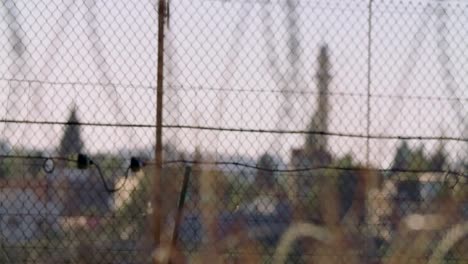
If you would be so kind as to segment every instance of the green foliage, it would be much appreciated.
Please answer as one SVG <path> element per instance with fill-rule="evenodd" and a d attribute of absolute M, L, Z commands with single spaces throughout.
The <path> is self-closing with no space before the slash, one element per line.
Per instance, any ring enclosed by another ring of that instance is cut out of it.
<path fill-rule="evenodd" d="M 4 179 L 10 179 L 16 177 L 20 175 L 20 171 L 22 167 L 22 165 L 18 159 L 8 158 L 6 158 L 1 161 L 1 177 Z"/>
<path fill-rule="evenodd" d="M 403 169 L 408 168 L 409 161 L 411 158 L 412 153 L 406 141 L 403 141 L 399 147 L 397 149 L 396 154 L 393 161 L 393 165 L 392 169 Z"/>
<path fill-rule="evenodd" d="M 443 170 L 446 165 L 447 161 L 447 154 L 445 151 L 444 145 L 442 144 L 440 144 L 436 151 L 432 156 L 430 159 L 430 168 L 433 170 Z"/>
<path fill-rule="evenodd" d="M 227 208 L 225 209 L 231 210 L 235 210 L 239 205 L 247 203 L 250 199 L 250 197 L 255 191 L 255 187 L 251 184 L 244 183 L 236 179 L 234 179 L 227 182 L 226 194 L 227 204 L 226 202 Z"/>
<path fill-rule="evenodd" d="M 444 149 L 444 145 L 440 144 L 434 154 L 430 155 L 426 155 L 424 152 L 424 146 L 422 145 L 414 150 L 410 149 L 407 142 L 403 141 L 397 149 L 393 162 L 392 169 L 403 170 L 428 171 L 439 171 L 444 169 L 447 165 L 447 154 Z M 412 174 L 411 177 L 415 177 L 417 175 Z"/>
<path fill-rule="evenodd" d="M 147 218 L 146 211 L 150 202 L 151 196 L 151 190 L 150 179 L 148 174 L 144 174 L 141 179 L 133 190 L 127 190 L 131 192 L 128 200 L 126 204 L 116 212 L 116 217 L 114 218 L 116 222 L 113 229 L 118 232 L 125 230 L 129 228 L 134 230 L 135 233 L 140 234 L 146 228 L 147 224 Z"/>
<path fill-rule="evenodd" d="M 429 170 L 430 168 L 430 161 L 428 156 L 427 158 L 425 154 L 424 153 L 423 148 L 422 146 L 411 152 L 411 157 L 409 161 L 408 168 L 410 170 Z"/>
<path fill-rule="evenodd" d="M 278 166 L 277 162 L 274 159 L 271 154 L 265 153 L 258 159 L 257 165 L 260 169 L 261 168 L 272 170 L 276 170 Z"/>
<path fill-rule="evenodd" d="M 266 153 L 261 156 L 257 162 L 257 167 L 261 168 L 257 171 L 255 179 L 255 184 L 258 188 L 265 189 L 269 189 L 274 188 L 276 182 L 274 170 L 277 170 L 278 166 L 277 162 L 274 160 L 273 156 L 267 153 Z"/>
<path fill-rule="evenodd" d="M 42 157 L 43 155 L 42 151 L 34 150 L 30 150 L 22 148 L 13 148 L 8 155 L 12 156 L 0 159 L 0 178 L 6 179 L 25 178 L 37 178 L 43 175 L 44 173 L 42 169 L 43 159 L 41 158 L 31 158 L 34 157 Z M 32 157 L 30 158 L 21 158 L 23 157 Z"/>
<path fill-rule="evenodd" d="M 44 159 L 37 158 L 39 159 L 34 159 L 28 160 L 27 169 L 27 174 L 33 178 L 37 178 L 42 175 L 43 172 L 44 174 L 42 167 L 44 161 L 42 160 Z M 41 151 L 35 150 L 31 152 L 30 155 L 34 157 L 41 157 L 43 156 L 43 152 Z"/>

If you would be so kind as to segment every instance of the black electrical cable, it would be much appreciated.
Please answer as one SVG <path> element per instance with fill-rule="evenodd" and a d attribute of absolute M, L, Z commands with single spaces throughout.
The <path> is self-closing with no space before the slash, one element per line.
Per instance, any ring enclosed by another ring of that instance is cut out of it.
<path fill-rule="evenodd" d="M 169 160 L 162 163 L 167 164 L 188 164 L 211 165 L 230 165 L 271 172 L 288 173 L 296 173 L 313 171 L 318 170 L 329 170 L 352 171 L 361 171 L 365 170 L 378 172 L 385 173 L 393 172 L 398 173 L 445 173 L 450 175 L 454 175 L 463 176 L 468 178 L 468 172 L 463 171 L 449 170 L 432 170 L 400 169 L 396 168 L 386 169 L 376 168 L 354 167 L 330 166 L 320 166 L 308 167 L 289 169 L 273 169 L 245 163 L 232 161 L 205 161 L 185 160 L 181 159 L 179 160 Z M 148 163 L 145 165 L 155 165 L 155 163 Z"/>
<path fill-rule="evenodd" d="M 93 165 L 97 170 L 100 177 L 103 185 L 105 189 L 108 193 L 112 193 L 117 192 L 122 189 L 125 185 L 128 178 L 128 175 L 131 169 L 130 165 L 126 170 L 123 183 L 118 187 L 113 187 L 109 186 L 108 182 L 107 182 L 103 173 L 100 166 L 98 164 L 88 157 L 85 157 L 88 159 L 89 163 L 89 165 Z"/>
<path fill-rule="evenodd" d="M 327 166 L 318 166 L 288 169 L 274 169 L 263 167 L 241 162 L 231 161 L 200 161 L 180 159 L 174 160 L 167 160 L 162 163 L 166 165 L 175 164 L 189 164 L 212 165 L 229 165 L 243 167 L 258 170 L 283 173 L 295 173 L 327 169 L 331 170 L 352 171 L 361 171 L 367 168 L 357 167 Z M 399 173 L 446 173 L 450 175 L 456 175 L 463 176 L 468 178 L 468 172 L 464 171 L 450 170 L 425 170 L 390 168 L 386 169 L 380 168 L 368 168 L 368 170 L 384 173 L 388 173 L 392 172 Z M 55 160 L 63 161 L 76 162 L 78 160 L 69 158 L 59 157 L 31 156 L 13 155 L 0 155 L 0 159 L 44 159 L 43 167 L 48 162 L 52 162 L 53 169 L 43 169 L 50 174 L 55 169 Z M 131 162 L 126 174 L 130 174 L 130 171 L 136 171 L 145 166 L 154 166 L 155 162 L 142 162 L 132 156 Z"/>
<path fill-rule="evenodd" d="M 99 174 L 102 181 L 103 185 L 105 189 L 108 193 L 112 193 L 117 192 L 122 189 L 125 185 L 128 178 L 129 170 L 130 172 L 130 167 L 126 169 L 126 172 L 124 176 L 124 180 L 122 184 L 121 183 L 119 187 L 111 187 L 109 186 L 99 165 L 93 162 L 91 164 L 95 166 Z"/>
<path fill-rule="evenodd" d="M 444 178 L 451 188 L 460 183 L 460 177 L 468 178 L 468 171 L 446 170 L 423 170 L 391 168 L 387 169 L 383 168 L 347 167 L 339 166 L 320 166 L 286 169 L 273 169 L 245 163 L 233 161 L 200 161 L 179 159 L 177 160 L 167 160 L 162 163 L 165 165 L 180 164 L 228 166 L 235 166 L 264 171 L 282 173 L 300 173 L 323 170 L 351 171 L 356 172 L 365 170 L 383 173 L 443 173 L 445 174 Z M 125 185 L 131 172 L 137 172 L 142 168 L 146 166 L 154 166 L 155 162 L 144 162 L 133 156 L 130 160 L 130 164 L 125 173 L 123 182 L 119 187 L 115 188 L 110 187 L 105 178 L 99 165 L 94 162 L 85 155 L 78 155 L 78 159 L 73 159 L 62 157 L 31 156 L 11 155 L 0 155 L 0 159 L 31 159 L 35 160 L 40 159 L 44 160 L 42 167 L 46 173 L 53 173 L 56 167 L 55 162 L 58 161 L 64 161 L 76 163 L 80 163 L 79 159 L 81 159 L 81 165 L 77 165 L 80 169 L 85 169 L 92 165 L 96 166 L 100 177 L 106 190 L 111 193 L 121 190 Z"/>
<path fill-rule="evenodd" d="M 95 166 L 97 170 L 102 182 L 104 187 L 107 192 L 112 193 L 116 192 L 122 189 L 125 185 L 129 176 L 130 171 L 137 171 L 141 167 L 145 165 L 141 162 L 135 166 L 135 162 L 139 162 L 137 159 L 132 157 L 132 162 L 126 170 L 123 183 L 119 187 L 115 188 L 110 187 L 105 178 L 100 166 L 87 156 L 82 154 L 79 154 L 77 159 L 73 159 L 62 157 L 31 156 L 11 155 L 0 155 L 0 158 L 4 159 L 8 158 L 13 159 L 38 160 L 43 160 L 42 168 L 48 175 L 54 172 L 56 167 L 55 163 L 57 160 L 62 161 L 72 162 L 76 163 L 79 169 L 87 169 L 91 165 Z M 140 167 L 136 166 L 139 165 Z"/>

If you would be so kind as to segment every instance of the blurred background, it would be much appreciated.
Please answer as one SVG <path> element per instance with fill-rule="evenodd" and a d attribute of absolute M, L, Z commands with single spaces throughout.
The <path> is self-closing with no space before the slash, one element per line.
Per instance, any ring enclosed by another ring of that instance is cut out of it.
<path fill-rule="evenodd" d="M 150 263 L 161 254 L 155 248 L 153 220 L 158 216 L 161 222 L 161 245 L 170 241 L 174 227 L 179 230 L 173 263 L 285 263 L 409 263 L 467 262 L 465 235 L 468 212 L 467 168 L 468 164 L 468 2 L 452 0 L 340 0 L 164 0 L 165 10 L 159 10 L 160 1 L 36 0 L 2 0 L 0 26 L 0 255 L 1 263 Z M 327 237 L 300 232 L 284 250 L 281 241 L 300 223 L 318 227 Z M 186 168 L 192 168 L 182 211 L 176 209 Z M 158 19 L 164 15 L 164 39 L 158 42 Z M 157 91 L 162 92 L 162 118 L 157 120 Z M 162 128 L 161 151 L 156 151 L 157 128 Z M 158 66 L 158 50 L 162 46 L 164 63 Z M 158 88 L 157 70 L 162 70 L 164 80 Z M 174 221 L 177 212 L 183 212 L 180 225 Z M 154 196 L 162 197 L 161 204 L 154 204 Z"/>

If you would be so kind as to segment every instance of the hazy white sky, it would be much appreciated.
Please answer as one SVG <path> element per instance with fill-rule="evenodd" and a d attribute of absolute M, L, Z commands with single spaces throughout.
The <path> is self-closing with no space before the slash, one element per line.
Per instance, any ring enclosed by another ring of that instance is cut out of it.
<path fill-rule="evenodd" d="M 81 121 L 90 122 L 155 124 L 155 99 L 157 19 L 154 1 L 97 1 L 95 6 L 97 39 L 86 22 L 91 1 L 58 1 L 16 0 L 26 50 L 24 58 L 27 63 L 17 72 L 9 66 L 18 61 L 12 51 L 4 7 L 0 24 L 0 59 L 0 78 L 2 107 L 1 116 L 8 119 L 66 121 L 67 108 L 76 103 Z M 283 98 L 266 56 L 272 53 L 266 42 L 274 43 L 274 53 L 281 72 L 288 70 L 287 23 L 284 1 L 275 1 L 266 5 L 263 1 L 171 0 L 171 20 L 166 45 L 166 73 L 165 125 L 193 125 L 253 129 L 275 129 Z M 409 1 L 375 0 L 372 23 L 371 96 L 371 135 L 436 136 L 462 137 L 462 128 L 451 105 L 458 102 L 446 98 L 459 97 L 459 105 L 466 116 L 468 101 L 468 4 L 462 1 L 442 3 L 447 11 L 447 38 L 456 95 L 450 94 L 443 81 L 442 68 L 437 57 L 439 53 L 436 15 L 431 13 L 434 9 L 426 9 L 427 1 Z M 329 46 L 332 72 L 331 95 L 330 132 L 365 135 L 367 110 L 368 1 L 340 1 L 308 0 L 297 2 L 300 53 L 298 86 L 288 86 L 293 109 L 290 120 L 284 119 L 285 129 L 304 131 L 315 109 L 317 92 L 314 77 L 319 46 L 325 43 Z M 172 141 L 181 149 L 193 150 L 197 145 L 208 151 L 222 153 L 259 155 L 273 146 L 282 148 L 282 154 L 287 155 L 291 148 L 303 145 L 304 135 L 286 135 L 279 138 L 275 135 L 262 133 L 216 132 L 181 129 L 166 129 L 166 139 Z M 92 152 L 124 148 L 145 147 L 154 143 L 154 128 L 118 128 L 84 127 L 83 131 L 87 148 Z M 15 144 L 30 145 L 51 148 L 57 146 L 62 126 L 2 126 L 4 136 Z M 362 161 L 365 156 L 365 139 L 330 137 L 330 149 L 337 155 L 352 153 Z M 371 158 L 373 163 L 387 165 L 394 153 L 397 140 L 371 140 Z M 273 39 L 266 39 L 263 15 L 266 9 L 271 10 Z M 451 142 L 446 145 L 453 158 L 461 154 L 463 143 Z M 47 84 L 28 82 L 14 83 L 11 79 L 46 80 Z M 67 10 L 67 2 L 76 2 Z M 424 36 L 419 43 L 414 36 Z M 95 85 L 109 82 L 117 85 Z M 8 88 L 14 88 L 16 92 L 10 94 Z M 431 7 L 438 4 L 431 0 Z"/>

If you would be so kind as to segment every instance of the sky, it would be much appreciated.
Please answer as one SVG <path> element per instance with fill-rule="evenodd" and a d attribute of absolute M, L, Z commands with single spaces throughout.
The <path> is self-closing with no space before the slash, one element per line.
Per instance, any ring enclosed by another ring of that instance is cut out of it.
<path fill-rule="evenodd" d="M 298 0 L 297 19 L 299 50 L 297 81 L 295 85 L 288 81 L 288 36 L 285 1 L 219 0 L 171 0 L 169 26 L 166 33 L 164 123 L 168 126 L 200 126 L 258 130 L 305 130 L 314 113 L 317 99 L 316 72 L 319 47 L 325 44 L 329 47 L 331 67 L 329 132 L 355 135 L 367 133 L 368 88 L 370 92 L 370 135 L 439 137 L 467 137 L 467 133 L 456 113 L 467 114 L 468 96 L 468 3 L 461 1 L 412 1 L 374 0 L 371 19 L 370 66 L 370 83 L 368 87 L 369 11 L 367 1 L 348 0 L 344 1 Z M 0 33 L 0 79 L 2 108 L 0 114 L 5 119 L 66 122 L 70 108 L 76 105 L 81 122 L 140 124 L 145 128 L 83 126 L 82 131 L 88 152 L 100 152 L 149 147 L 154 144 L 155 104 L 157 45 L 157 14 L 154 1 L 59 1 L 17 0 L 16 6 L 25 52 L 21 59 L 13 52 L 5 7 L 1 5 Z M 291 149 L 302 147 L 305 138 L 303 134 L 278 135 L 269 133 L 261 133 L 164 128 L 165 141 L 174 144 L 178 149 L 193 152 L 196 147 L 220 157 L 224 154 L 258 156 L 267 151 L 274 151 L 288 161 Z M 2 137 L 14 145 L 31 146 L 52 150 L 57 147 L 63 129 L 62 125 L 5 125 L 1 126 Z M 331 152 L 338 157 L 350 153 L 364 163 L 366 155 L 366 139 L 333 136 L 329 138 Z M 370 162 L 377 166 L 389 166 L 399 140 L 372 140 L 370 144 Z M 444 49 L 451 61 L 447 64 L 453 79 L 453 91 L 447 88 L 443 73 L 447 69 L 440 62 L 441 46 L 439 26 L 435 10 L 441 4 L 447 11 L 446 45 Z M 454 161 L 466 155 L 466 142 L 446 141 L 446 148 Z M 280 91 L 286 84 L 292 109 L 290 116 L 278 118 L 286 97 Z M 409 145 L 425 144 L 427 152 L 434 151 L 437 141 L 412 140 Z M 265 14 L 270 13 L 272 35 L 266 33 Z M 269 57 L 280 66 L 273 70 Z"/>

